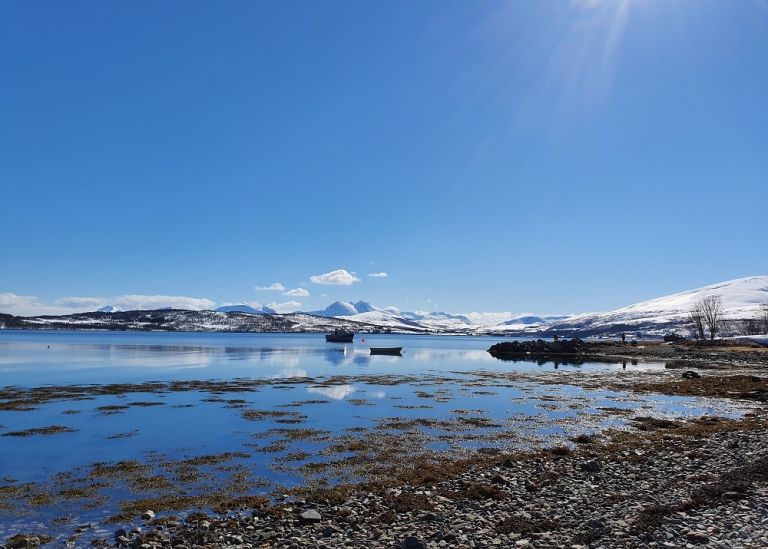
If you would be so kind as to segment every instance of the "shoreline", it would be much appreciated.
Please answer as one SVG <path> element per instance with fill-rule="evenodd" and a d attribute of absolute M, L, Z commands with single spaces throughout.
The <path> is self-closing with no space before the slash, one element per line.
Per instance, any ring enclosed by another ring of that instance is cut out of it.
<path fill-rule="evenodd" d="M 744 401 L 756 407 L 741 420 L 704 416 L 684 422 L 635 417 L 629 430 L 611 430 L 572 438 L 569 443 L 531 452 L 504 453 L 487 448 L 453 461 L 425 455 L 423 460 L 402 465 L 399 477 L 325 488 L 302 487 L 286 491 L 288 498 L 270 503 L 264 497 L 236 498 L 206 512 L 190 508 L 177 518 L 162 509 L 151 510 L 165 516 L 154 518 L 140 502 L 104 536 L 110 525 L 80 526 L 61 546 L 78 547 L 85 543 L 99 547 L 265 547 L 640 547 L 652 546 L 768 547 L 768 448 L 767 375 L 764 367 L 768 354 L 762 349 L 688 349 L 662 344 L 625 345 L 597 343 L 591 360 L 658 362 L 685 360 L 687 366 L 703 371 L 700 378 L 685 379 L 679 369 L 594 376 L 580 372 L 559 372 L 546 383 L 588 385 L 645 393 L 729 398 Z M 54 541 L 29 532 L 1 540 L 3 547 L 29 547 Z M 738 518 L 726 529 L 714 519 L 727 513 Z M 530 381 L 525 375 L 508 373 L 509 378 Z M 751 525 L 749 533 L 736 528 L 736 523 Z M 690 358 L 704 351 L 707 358 Z"/>
<path fill-rule="evenodd" d="M 665 362 L 670 367 L 684 367 L 688 362 L 691 367 L 702 368 L 768 368 L 768 346 L 750 341 L 717 340 L 700 342 L 685 340 L 675 342 L 647 341 L 620 342 L 614 341 L 585 341 L 575 339 L 556 342 L 540 340 L 520 343 L 512 342 L 514 346 L 518 347 L 524 352 L 492 352 L 496 344 L 490 348 L 489 353 L 501 360 L 534 360 L 538 358 L 549 360 L 575 361 L 579 362 L 600 361 L 611 363 L 620 363 L 624 361 Z M 536 351 L 537 344 L 540 350 Z"/>
<path fill-rule="evenodd" d="M 549 548 L 706 547 L 757 548 L 768 546 L 768 415 L 765 410 L 738 421 L 707 417 L 683 423 L 646 419 L 632 432 L 619 431 L 574 439 L 573 449 L 559 446 L 531 453 L 499 454 L 469 462 L 443 479 L 437 470 L 432 480 L 391 486 L 362 484 L 355 487 L 295 492 L 283 502 L 272 504 L 247 501 L 248 508 L 238 508 L 236 499 L 218 513 L 194 511 L 182 519 L 172 516 L 155 519 L 149 509 L 133 528 L 116 528 L 111 539 L 99 538 L 90 544 L 97 547 L 196 548 L 308 547 L 454 548 L 511 547 Z M 90 529 L 83 527 L 70 540 L 74 545 Z M 20 536 L 4 547 L 25 547 Z"/>

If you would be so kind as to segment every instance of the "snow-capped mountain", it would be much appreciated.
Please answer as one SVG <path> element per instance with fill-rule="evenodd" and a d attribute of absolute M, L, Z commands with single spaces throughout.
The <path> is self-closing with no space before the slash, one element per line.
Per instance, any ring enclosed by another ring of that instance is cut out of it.
<path fill-rule="evenodd" d="M 230 305 L 226 305 L 215 309 L 215 312 L 240 312 L 254 314 L 277 314 L 277 312 L 267 306 L 255 301 L 249 301 L 247 302 L 242 302 L 238 304 Z"/>
<path fill-rule="evenodd" d="M 500 324 L 495 327 L 496 331 L 527 331 L 540 329 L 551 323 L 568 319 L 569 315 L 553 315 L 541 316 L 526 314 L 522 314 Z"/>
<path fill-rule="evenodd" d="M 548 324 L 545 329 L 551 333 L 587 335 L 636 331 L 649 335 L 660 335 L 667 331 L 681 330 L 684 326 L 689 312 L 697 301 L 711 296 L 720 298 L 722 306 L 724 319 L 731 320 L 754 318 L 761 304 L 768 302 L 768 275 L 736 279 L 641 302 L 614 311 L 576 315 L 561 321 Z"/>
<path fill-rule="evenodd" d="M 753 318 L 762 303 L 768 302 L 768 276 L 754 276 L 728 281 L 638 303 L 617 310 L 568 316 L 498 313 L 477 313 L 453 314 L 442 312 L 403 312 L 393 308 L 381 309 L 365 301 L 351 302 L 336 302 L 324 310 L 310 313 L 319 316 L 332 317 L 386 327 L 392 329 L 413 329 L 428 332 L 446 332 L 470 334 L 492 334 L 502 336 L 534 336 L 559 334 L 565 337 L 584 337 L 592 335 L 617 335 L 624 332 L 639 332 L 647 336 L 662 336 L 667 332 L 684 330 L 687 316 L 694 304 L 705 297 L 714 296 L 721 298 L 724 319 L 740 319 Z"/>
<path fill-rule="evenodd" d="M 359 301 L 355 303 L 337 301 L 325 309 L 308 313 L 317 316 L 341 318 L 348 320 L 383 326 L 390 328 L 415 329 L 432 332 L 482 333 L 489 329 L 497 331 L 520 330 L 566 318 L 565 316 L 537 316 L 528 314 L 514 315 L 508 312 L 500 313 L 481 313 L 453 314 L 445 312 L 416 311 L 412 312 L 401 311 L 394 307 L 380 308 L 365 301 Z"/>
<path fill-rule="evenodd" d="M 257 302 L 245 302 L 221 307 L 215 311 L 160 309 L 148 311 L 118 311 L 112 307 L 104 307 L 98 312 L 56 316 L 22 317 L 0 314 L 0 327 L 12 328 L 83 329 L 136 329 L 173 331 L 292 332 L 314 332 L 340 328 L 365 333 L 385 331 L 403 333 L 444 333 L 474 335 L 490 335 L 513 338 L 526 336 L 547 337 L 558 335 L 563 337 L 614 336 L 624 333 L 655 337 L 674 331 L 685 333 L 688 314 L 696 302 L 712 295 L 721 299 L 723 317 L 727 320 L 755 320 L 764 303 L 768 303 L 768 275 L 732 280 L 638 303 L 613 311 L 584 314 L 566 317 L 503 313 L 477 313 L 453 314 L 442 312 L 402 312 L 395 308 L 382 309 L 364 301 L 335 303 L 323 310 L 310 313 L 277 314 L 274 310 Z"/>
<path fill-rule="evenodd" d="M 318 311 L 309 312 L 307 313 L 315 316 L 328 317 L 351 316 L 372 310 L 374 309 L 370 304 L 362 301 L 360 301 L 356 304 L 349 302 L 336 301 L 325 309 Z M 360 305 L 362 310 L 358 310 L 357 305 Z"/>

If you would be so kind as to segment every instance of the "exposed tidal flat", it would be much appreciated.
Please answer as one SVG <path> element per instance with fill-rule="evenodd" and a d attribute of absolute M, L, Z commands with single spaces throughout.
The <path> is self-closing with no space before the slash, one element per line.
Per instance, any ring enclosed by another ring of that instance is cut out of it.
<path fill-rule="evenodd" d="M 321 336 L 222 334 L 0 332 L 0 543 L 21 547 L 43 542 L 56 546 L 229 546 L 340 547 L 631 546 L 704 544 L 727 547 L 764 547 L 768 522 L 765 483 L 768 472 L 762 355 L 750 362 L 733 350 L 708 349 L 703 357 L 669 345 L 608 346 L 600 353 L 574 360 L 497 360 L 486 351 L 496 340 L 464 337 L 379 336 L 345 345 L 324 343 Z M 370 356 L 369 346 L 396 346 L 406 349 L 402 357 Z M 702 377 L 683 378 L 689 367 Z"/>

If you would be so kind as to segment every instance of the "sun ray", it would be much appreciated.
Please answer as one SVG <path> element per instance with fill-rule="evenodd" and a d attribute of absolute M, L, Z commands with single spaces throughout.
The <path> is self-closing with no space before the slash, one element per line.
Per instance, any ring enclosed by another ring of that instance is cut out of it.
<path fill-rule="evenodd" d="M 519 118 L 524 124 L 532 121 L 568 124 L 581 112 L 594 110 L 606 100 L 610 94 L 615 77 L 626 27 L 630 17 L 630 0 L 572 0 L 555 13 L 559 35 L 553 42 L 553 47 L 541 76 L 530 91 L 520 111 Z"/>

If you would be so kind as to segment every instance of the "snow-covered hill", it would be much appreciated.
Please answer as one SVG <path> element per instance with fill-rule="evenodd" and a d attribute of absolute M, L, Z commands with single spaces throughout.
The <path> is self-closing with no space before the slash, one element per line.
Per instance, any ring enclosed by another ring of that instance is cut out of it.
<path fill-rule="evenodd" d="M 710 296 L 721 298 L 724 319 L 732 320 L 754 318 L 761 304 L 768 302 L 768 276 L 763 275 L 732 280 L 638 303 L 611 312 L 590 313 L 573 316 L 559 322 L 553 322 L 546 326 L 546 331 L 565 335 L 571 334 L 590 335 L 637 331 L 647 335 L 662 335 L 666 332 L 683 329 L 689 312 L 696 302 Z"/>
<path fill-rule="evenodd" d="M 0 313 L 0 329 L 59 329 L 192 332 L 244 332 L 257 333 L 262 332 L 285 333 L 320 333 L 340 329 L 364 333 L 381 331 L 379 328 L 336 318 L 324 318 L 298 313 L 284 315 L 263 313 L 259 314 L 236 312 L 219 312 L 207 310 L 139 310 L 110 313 L 106 312 L 79 313 L 59 316 L 17 317 Z"/>

